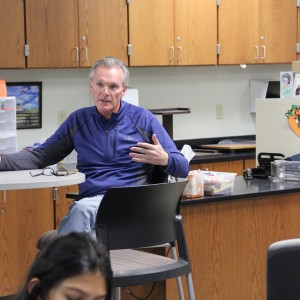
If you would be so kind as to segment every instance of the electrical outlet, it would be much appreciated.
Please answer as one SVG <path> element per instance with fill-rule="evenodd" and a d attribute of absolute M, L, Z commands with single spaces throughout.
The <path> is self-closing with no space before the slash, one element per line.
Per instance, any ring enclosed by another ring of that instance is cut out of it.
<path fill-rule="evenodd" d="M 216 119 L 219 120 L 223 119 L 223 104 L 216 104 Z"/>
<path fill-rule="evenodd" d="M 60 126 L 65 120 L 67 116 L 67 112 L 64 110 L 62 111 L 58 111 L 58 126 Z"/>

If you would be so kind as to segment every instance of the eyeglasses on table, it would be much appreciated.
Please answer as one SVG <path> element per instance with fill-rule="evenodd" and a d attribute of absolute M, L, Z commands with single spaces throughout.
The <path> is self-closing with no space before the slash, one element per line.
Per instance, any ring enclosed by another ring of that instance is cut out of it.
<path fill-rule="evenodd" d="M 35 174 L 30 171 L 29 172 L 32 177 L 43 176 L 66 176 L 77 173 L 74 170 L 70 171 L 65 169 L 59 170 L 55 170 L 51 168 L 45 168 L 40 172 Z"/>

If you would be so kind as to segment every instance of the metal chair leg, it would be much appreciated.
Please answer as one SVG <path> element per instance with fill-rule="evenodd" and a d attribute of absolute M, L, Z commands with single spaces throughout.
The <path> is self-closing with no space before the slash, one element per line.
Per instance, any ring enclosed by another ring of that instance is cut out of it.
<path fill-rule="evenodd" d="M 188 289 L 190 300 L 195 300 L 194 288 L 193 287 L 192 275 L 190 272 L 186 277 Z"/>
<path fill-rule="evenodd" d="M 182 284 L 181 277 L 176 277 L 176 280 L 178 292 L 179 298 L 180 300 L 184 300 L 184 296 Z M 173 259 L 176 260 L 177 260 L 177 258 L 176 247 L 171 247 L 171 254 Z"/>
<path fill-rule="evenodd" d="M 116 287 L 115 289 L 114 287 L 114 295 L 113 299 L 117 300 L 121 300 L 121 288 L 120 287 Z"/>

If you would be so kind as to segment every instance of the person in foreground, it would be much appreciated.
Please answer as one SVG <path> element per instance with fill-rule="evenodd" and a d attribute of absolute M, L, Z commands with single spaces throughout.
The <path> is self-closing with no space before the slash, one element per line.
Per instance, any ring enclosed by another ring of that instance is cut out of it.
<path fill-rule="evenodd" d="M 49 139 L 37 148 L 31 151 L 23 151 L 12 154 L 7 154 L 0 156 L 0 171 L 43 168 L 58 162 L 68 155 L 75 149 L 77 153 L 77 169 L 86 175 L 86 181 L 79 185 L 79 195 L 78 200 L 71 204 L 68 214 L 63 218 L 59 227 L 59 234 L 66 234 L 73 231 L 81 231 L 94 232 L 95 219 L 98 207 L 103 196 L 110 187 L 133 186 L 152 183 L 153 165 L 161 166 L 165 173 L 177 177 L 186 178 L 190 167 L 185 157 L 179 152 L 174 143 L 156 117 L 149 111 L 143 108 L 129 104 L 122 99 L 128 87 L 129 79 L 129 72 L 126 66 L 119 60 L 113 57 L 106 57 L 97 61 L 91 68 L 89 75 L 89 87 L 95 106 L 83 108 L 74 111 Z"/>
<path fill-rule="evenodd" d="M 88 233 L 71 233 L 65 236 L 59 236 L 50 243 L 38 253 L 30 269 L 23 287 L 13 299 L 20 300 L 110 300 L 112 287 L 111 284 L 112 274 L 109 256 L 106 254 L 104 246 L 98 243 Z"/>

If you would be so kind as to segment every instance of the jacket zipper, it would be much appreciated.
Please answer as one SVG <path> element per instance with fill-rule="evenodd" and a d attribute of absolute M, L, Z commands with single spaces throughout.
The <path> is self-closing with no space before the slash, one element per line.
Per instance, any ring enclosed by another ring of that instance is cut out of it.
<path fill-rule="evenodd" d="M 108 153 L 108 143 L 109 145 L 108 141 L 109 135 L 108 137 L 109 130 L 107 126 L 106 128 L 106 144 L 105 153 L 105 157 L 107 161 L 109 160 Z"/>
<path fill-rule="evenodd" d="M 117 136 L 117 132 L 118 128 L 119 127 L 115 126 L 114 130 L 114 134 L 113 149 L 114 147 L 113 152 L 113 159 L 115 162 L 116 158 L 116 150 L 117 144 L 116 146 Z"/>
<path fill-rule="evenodd" d="M 113 150 L 112 148 L 113 152 L 112 150 L 113 156 L 112 158 L 115 162 L 116 158 L 116 148 L 117 134 L 117 130 L 118 130 L 117 126 L 115 126 L 114 131 Z M 109 129 L 110 128 L 106 127 L 106 143 L 105 156 L 106 160 L 109 160 Z"/>

